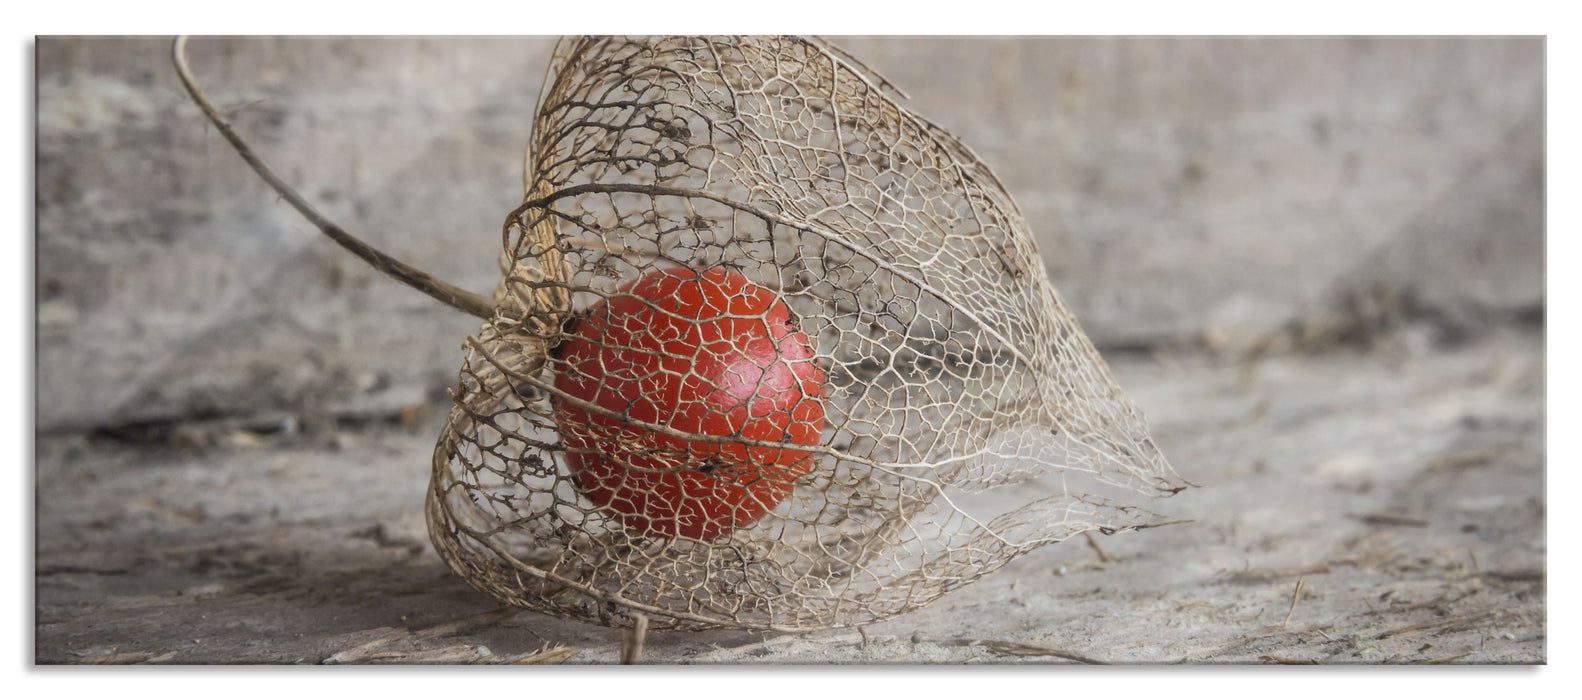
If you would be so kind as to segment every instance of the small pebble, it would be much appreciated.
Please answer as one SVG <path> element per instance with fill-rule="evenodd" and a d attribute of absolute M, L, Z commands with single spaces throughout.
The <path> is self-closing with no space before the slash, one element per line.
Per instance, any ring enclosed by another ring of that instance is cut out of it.
<path fill-rule="evenodd" d="M 481 657 L 485 657 L 492 656 L 492 652 L 487 646 L 479 645 L 474 648 L 474 651 Z"/>
<path fill-rule="evenodd" d="M 366 393 L 380 387 L 384 380 L 379 375 L 371 373 L 363 373 L 356 376 L 353 381 L 354 386 L 358 392 Z"/>

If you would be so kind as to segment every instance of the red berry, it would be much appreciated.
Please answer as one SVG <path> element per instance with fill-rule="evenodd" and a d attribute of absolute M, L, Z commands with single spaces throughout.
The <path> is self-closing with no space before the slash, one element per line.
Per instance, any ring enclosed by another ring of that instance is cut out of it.
<path fill-rule="evenodd" d="M 737 273 L 721 269 L 668 268 L 651 272 L 590 309 L 569 339 L 556 350 L 563 367 L 554 381 L 557 389 L 619 415 L 695 435 L 817 445 L 826 420 L 821 396 L 825 376 L 814 360 L 814 349 L 781 299 Z M 628 527 L 649 535 L 708 540 L 753 524 L 788 497 L 794 480 L 812 469 L 808 451 L 676 438 L 587 410 L 562 400 L 555 405 L 570 470 L 583 494 Z"/>

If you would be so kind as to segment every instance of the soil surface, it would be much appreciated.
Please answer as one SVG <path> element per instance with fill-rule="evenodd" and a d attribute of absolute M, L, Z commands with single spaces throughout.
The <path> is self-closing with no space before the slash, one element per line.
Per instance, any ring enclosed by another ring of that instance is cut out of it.
<path fill-rule="evenodd" d="M 1157 441 L 1180 473 L 1198 486 L 1156 505 L 1187 524 L 1113 536 L 1077 537 L 1035 552 L 918 612 L 860 628 L 798 634 L 731 632 L 649 634 L 642 661 L 661 664 L 1168 663 L 1546 663 L 1545 371 L 1542 329 L 1528 322 L 1450 343 L 1408 325 L 1365 345 L 1234 361 L 1199 353 L 1114 355 L 1111 368 L 1150 418 Z M 37 437 L 36 662 L 41 664 L 616 663 L 620 651 L 617 631 L 499 607 L 444 568 L 426 540 L 422 510 L 431 451 L 444 405 L 422 386 L 390 388 L 353 404 L 324 406 L 322 419 L 307 426 L 289 415 L 123 427 L 89 434 L 42 434 Z"/>

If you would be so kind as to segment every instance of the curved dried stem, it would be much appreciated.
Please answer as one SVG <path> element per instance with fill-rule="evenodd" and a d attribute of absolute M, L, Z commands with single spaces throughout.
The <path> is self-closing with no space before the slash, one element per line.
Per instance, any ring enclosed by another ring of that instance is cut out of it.
<path fill-rule="evenodd" d="M 305 218 L 327 236 L 380 271 L 454 308 L 487 320 L 493 319 L 496 305 L 492 299 L 457 287 L 396 259 L 357 238 L 320 214 L 293 188 L 276 175 L 233 128 L 196 82 L 188 65 L 185 53 L 186 35 L 174 38 L 172 46 L 172 59 L 179 78 L 192 99 L 242 158 L 264 181 Z"/>

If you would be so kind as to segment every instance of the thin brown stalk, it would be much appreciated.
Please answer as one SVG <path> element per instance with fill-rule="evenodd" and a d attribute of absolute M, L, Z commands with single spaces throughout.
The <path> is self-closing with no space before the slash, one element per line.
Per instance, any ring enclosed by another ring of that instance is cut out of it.
<path fill-rule="evenodd" d="M 380 271 L 454 308 L 487 320 L 494 318 L 495 305 L 492 299 L 454 286 L 392 257 L 357 238 L 320 214 L 293 188 L 276 175 L 233 128 L 196 82 L 185 56 L 186 36 L 179 36 L 172 43 L 172 57 L 179 79 L 193 100 L 244 161 L 281 197 L 324 234 Z"/>
<path fill-rule="evenodd" d="M 1294 589 L 1289 610 L 1287 615 L 1282 623 L 1281 627 L 1285 628 L 1289 623 L 1301 594 L 1304 582 L 1304 579 L 1299 578 Z"/>

